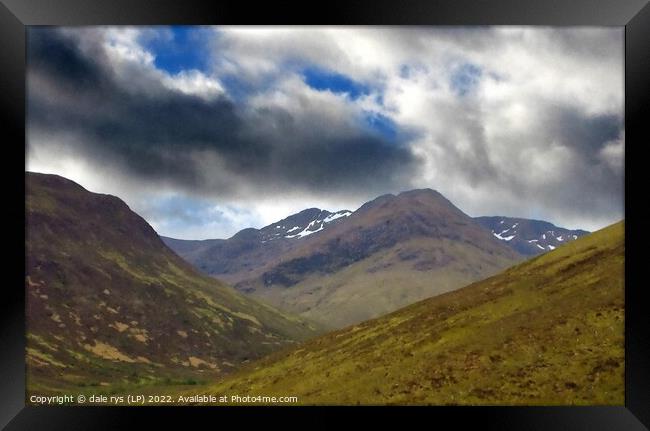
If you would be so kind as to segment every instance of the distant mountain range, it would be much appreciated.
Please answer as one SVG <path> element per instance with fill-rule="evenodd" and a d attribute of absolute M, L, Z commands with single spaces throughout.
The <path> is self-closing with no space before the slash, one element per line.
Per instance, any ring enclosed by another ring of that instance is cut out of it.
<path fill-rule="evenodd" d="M 582 230 L 571 230 L 555 226 L 549 222 L 519 218 L 494 216 L 490 217 L 476 217 L 475 220 L 492 232 L 495 237 L 505 242 L 515 250 L 521 254 L 531 256 L 554 250 L 554 249 L 589 233 L 588 231 Z"/>
<path fill-rule="evenodd" d="M 179 240 L 162 236 L 163 241 L 176 252 L 202 271 L 229 282 L 234 282 L 240 280 L 242 272 L 247 273 L 253 268 L 262 266 L 279 255 L 287 252 L 298 244 L 300 240 L 327 229 L 351 214 L 351 211 L 344 210 L 333 213 L 328 211 L 315 208 L 310 208 L 260 229 L 248 228 L 242 230 L 228 240 L 219 239 L 194 241 L 190 240 Z"/>
<path fill-rule="evenodd" d="M 155 384 L 163 382 L 194 380 L 226 373 L 243 363 L 315 335 L 319 327 L 298 317 L 286 314 L 239 293 L 216 279 L 201 274 L 170 250 L 146 221 L 130 210 L 126 204 L 114 196 L 91 193 L 75 183 L 59 176 L 26 173 L 26 213 L 27 379 L 31 393 L 44 394 L 63 390 L 80 391 L 85 387 L 101 386 Z"/>
<path fill-rule="evenodd" d="M 620 222 L 541 256 L 529 260 L 491 277 L 452 292 L 430 298 L 381 317 L 324 335 L 258 361 L 234 375 L 207 387 L 201 393 L 265 394 L 269 396 L 295 395 L 299 404 L 312 405 L 402 405 L 407 404 L 436 405 L 623 405 L 625 392 L 624 295 L 624 223 Z"/>
<path fill-rule="evenodd" d="M 237 273 L 242 258 L 246 261 L 240 265 L 249 268 L 264 261 L 264 252 L 256 253 L 257 249 L 266 249 L 273 252 L 283 252 L 293 246 L 296 241 L 310 235 L 324 230 L 332 226 L 334 221 L 350 216 L 353 212 L 346 209 L 334 213 L 316 208 L 310 208 L 260 229 L 248 228 L 241 231 L 229 239 L 183 240 L 162 236 L 163 241 L 175 251 L 206 273 L 226 279 L 230 279 L 229 272 Z M 589 233 L 589 231 L 579 229 L 573 230 L 558 227 L 546 221 L 500 216 L 480 216 L 474 218 L 480 225 L 490 230 L 494 236 L 522 255 L 534 256 L 554 249 Z M 292 242 L 282 241 L 289 239 L 296 240 Z M 275 244 L 265 244 L 273 240 Z M 266 245 L 257 247 L 257 243 Z M 233 279 L 238 280 L 236 274 Z M 252 260 L 246 259 L 253 256 Z"/>
<path fill-rule="evenodd" d="M 418 300 L 455 289 L 499 271 L 521 260 L 525 257 L 456 207 L 439 193 L 430 188 L 380 196 L 352 212 L 345 210 L 334 213 L 317 209 L 309 209 L 260 229 L 244 229 L 228 240 L 187 241 L 163 238 L 167 245 L 202 271 L 232 284 L 236 289 L 263 299 L 281 309 L 300 314 L 331 326 L 340 327 L 381 315 Z"/>
<path fill-rule="evenodd" d="M 259 297 L 282 309 L 301 314 L 336 328 L 381 315 L 418 300 L 454 289 L 492 274 L 526 257 L 544 253 L 587 234 L 585 230 L 568 230 L 543 221 L 498 216 L 470 218 L 435 190 L 422 189 L 379 197 L 363 205 L 357 211 L 341 210 L 334 213 L 316 208 L 307 209 L 260 229 L 247 228 L 228 239 L 192 241 L 161 237 L 166 244 L 201 271 L 232 284 L 240 291 Z"/>

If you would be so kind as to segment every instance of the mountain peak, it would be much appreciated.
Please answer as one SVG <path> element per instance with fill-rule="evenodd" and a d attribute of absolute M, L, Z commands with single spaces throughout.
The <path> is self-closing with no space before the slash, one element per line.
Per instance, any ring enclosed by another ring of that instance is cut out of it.
<path fill-rule="evenodd" d="M 334 213 L 317 208 L 308 208 L 279 221 L 271 224 L 261 229 L 262 236 L 261 241 L 266 242 L 279 239 L 299 239 L 321 231 L 329 224 L 340 218 L 349 216 L 352 212 L 348 210 L 341 210 Z"/>
<path fill-rule="evenodd" d="M 430 188 L 416 189 L 401 192 L 397 195 L 391 194 L 386 194 L 366 203 L 359 208 L 356 213 L 368 215 L 373 214 L 378 217 L 389 218 L 393 220 L 408 214 L 419 214 L 431 220 L 451 217 L 468 217 L 463 212 L 441 194 L 437 191 Z"/>
<path fill-rule="evenodd" d="M 454 206 L 445 196 L 436 190 L 429 188 L 425 188 L 421 189 L 415 189 L 402 192 L 397 195 L 397 198 L 402 200 L 406 199 L 410 199 L 417 200 L 423 202 L 440 202 L 450 206 Z"/>
<path fill-rule="evenodd" d="M 419 189 L 415 189 L 404 191 L 400 193 L 399 192 L 399 196 L 414 196 L 419 195 L 426 196 L 424 195 L 442 196 L 438 191 L 430 188 L 421 188 Z"/>

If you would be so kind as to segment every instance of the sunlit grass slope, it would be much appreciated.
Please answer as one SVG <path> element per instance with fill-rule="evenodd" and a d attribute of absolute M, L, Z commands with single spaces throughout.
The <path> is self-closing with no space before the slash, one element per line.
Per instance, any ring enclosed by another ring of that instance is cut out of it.
<path fill-rule="evenodd" d="M 276 353 L 250 365 L 203 392 L 217 394 L 298 396 L 300 404 L 482 404 L 555 405 L 624 404 L 624 223 L 620 222 L 499 274 L 456 291 L 419 302 L 386 316 L 319 337 L 287 352 Z"/>

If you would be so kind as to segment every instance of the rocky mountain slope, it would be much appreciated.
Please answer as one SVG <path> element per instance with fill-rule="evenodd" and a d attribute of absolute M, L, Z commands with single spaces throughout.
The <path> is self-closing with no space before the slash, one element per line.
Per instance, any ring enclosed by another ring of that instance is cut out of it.
<path fill-rule="evenodd" d="M 69 180 L 53 175 L 26 173 L 26 253 L 27 363 L 28 389 L 42 393 L 90 385 L 113 386 L 123 384 L 154 383 L 162 379 L 197 379 L 203 374 L 217 375 L 229 372 L 240 364 L 314 335 L 317 329 L 313 324 L 279 311 L 240 294 L 216 279 L 201 274 L 169 249 L 150 226 L 123 202 L 114 196 L 91 193 Z"/>
<path fill-rule="evenodd" d="M 575 240 L 582 236 L 586 235 L 590 232 L 583 230 L 571 230 L 555 226 L 549 222 L 527 219 L 496 216 L 490 216 L 486 217 L 475 217 L 476 221 L 491 231 L 495 237 L 505 242 L 515 250 L 524 255 L 531 256 L 554 250 L 556 248 L 562 245 Z"/>
<path fill-rule="evenodd" d="M 375 404 L 624 405 L 624 223 L 620 223 L 578 239 L 491 277 L 458 290 L 422 301 L 385 316 L 313 339 L 290 351 L 280 352 L 247 366 L 229 378 L 205 389 L 205 393 L 278 396 L 298 396 L 298 404 Z"/>
<path fill-rule="evenodd" d="M 203 272 L 214 276 L 226 281 L 235 283 L 247 278 L 252 270 L 268 263 L 280 254 L 287 252 L 297 245 L 299 240 L 329 228 L 344 218 L 350 215 L 351 211 L 343 210 L 332 213 L 328 211 L 315 208 L 310 208 L 260 229 L 248 228 L 239 232 L 228 240 L 216 239 L 193 241 L 161 237 L 167 245 Z"/>

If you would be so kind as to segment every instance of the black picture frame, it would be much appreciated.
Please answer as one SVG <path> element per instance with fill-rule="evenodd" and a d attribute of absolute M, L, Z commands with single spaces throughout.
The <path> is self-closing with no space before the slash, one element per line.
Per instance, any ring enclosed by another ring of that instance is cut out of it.
<path fill-rule="evenodd" d="M 225 426 L 222 421 L 226 414 L 242 420 L 252 417 L 265 417 L 268 412 L 281 410 L 292 422 L 306 426 L 334 424 L 337 419 L 319 408 L 187 408 L 33 407 L 25 406 L 24 270 L 24 231 L 18 227 L 19 219 L 24 218 L 25 108 L 25 33 L 28 25 L 167 24 L 263 24 L 470 25 L 601 25 L 625 27 L 625 148 L 626 280 L 625 313 L 626 367 L 625 407 L 457 407 L 407 408 L 409 418 L 415 413 L 439 424 L 452 423 L 456 429 L 472 423 L 484 429 L 519 430 L 564 429 L 577 430 L 640 430 L 650 428 L 650 315 L 641 277 L 644 237 L 645 199 L 635 199 L 635 187 L 643 191 L 642 154 L 647 121 L 644 114 L 649 113 L 650 77 L 650 7 L 647 0 L 568 1 L 492 0 L 329 1 L 321 4 L 279 1 L 260 4 L 227 0 L 211 2 L 167 0 L 150 1 L 142 0 L 1 0 L 0 9 L 0 112 L 4 134 L 3 198 L 6 203 L 1 210 L 10 222 L 5 225 L 5 279 L 1 303 L 0 347 L 2 362 L 0 369 L 0 424 L 8 429 L 119 429 L 149 426 L 152 419 L 176 422 L 186 427 L 200 420 L 217 421 L 210 427 Z M 355 409 L 382 421 L 403 409 Z"/>

